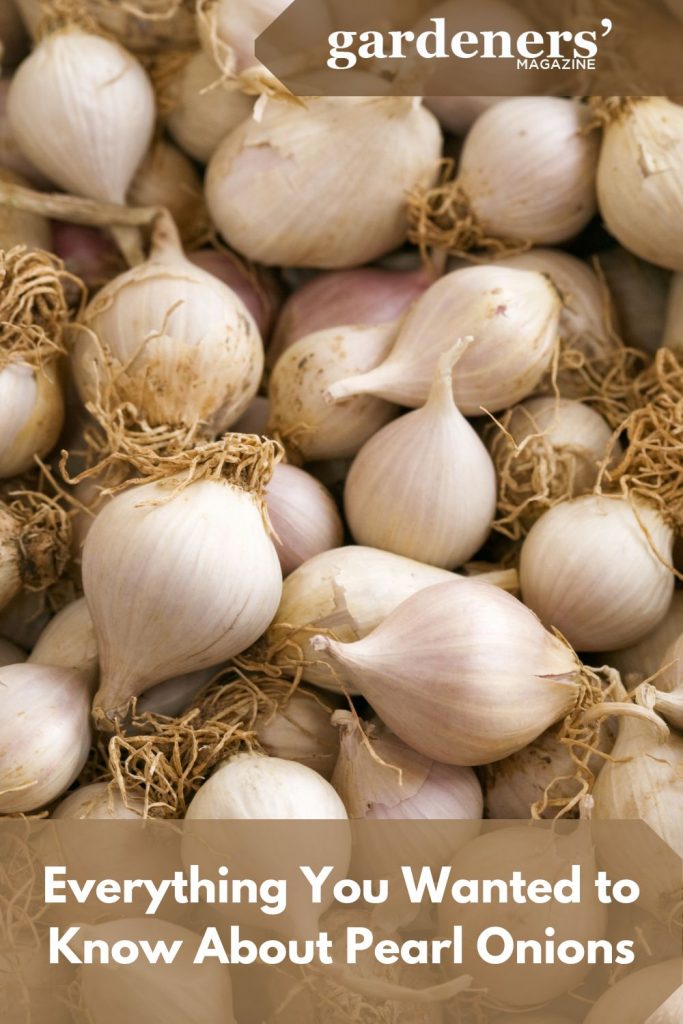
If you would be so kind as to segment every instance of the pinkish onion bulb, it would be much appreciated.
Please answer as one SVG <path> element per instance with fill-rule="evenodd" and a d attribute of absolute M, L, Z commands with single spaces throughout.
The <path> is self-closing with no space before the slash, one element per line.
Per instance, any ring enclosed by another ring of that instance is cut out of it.
<path fill-rule="evenodd" d="M 269 365 L 273 365 L 282 352 L 304 336 L 326 328 L 344 325 L 375 325 L 390 322 L 402 314 L 429 286 L 430 281 L 424 270 L 396 271 L 368 267 L 356 269 L 321 273 L 298 288 L 283 305 L 267 355 Z"/>
<path fill-rule="evenodd" d="M 465 134 L 480 114 L 498 102 L 507 98 L 506 96 L 457 96 L 430 96 L 425 98 L 425 106 L 432 111 L 444 129 L 458 135 Z"/>
<path fill-rule="evenodd" d="M 124 271 L 126 267 L 114 243 L 100 229 L 56 221 L 52 221 L 52 251 L 63 260 L 67 269 L 85 282 L 91 294 Z"/>
<path fill-rule="evenodd" d="M 137 704 L 137 714 L 149 713 L 171 717 L 178 717 L 190 707 L 194 699 L 203 688 L 207 686 L 220 670 L 218 665 L 175 677 L 158 684 L 142 694 Z"/>
<path fill-rule="evenodd" d="M 249 267 L 229 252 L 212 249 L 200 249 L 188 255 L 188 259 L 197 266 L 212 274 L 237 293 L 245 304 L 257 323 L 261 337 L 266 338 L 270 332 L 280 303 L 279 287 L 272 273 L 263 268 Z"/>
<path fill-rule="evenodd" d="M 264 396 L 256 396 L 240 418 L 231 429 L 238 433 L 264 435 L 266 434 L 266 429 L 270 415 L 270 408 L 268 398 Z"/>
<path fill-rule="evenodd" d="M 333 498 L 324 486 L 312 476 L 300 468 L 287 464 L 280 463 L 275 468 L 266 490 L 266 503 L 271 524 L 276 535 L 273 539 L 284 577 L 304 562 L 320 553 L 341 546 L 345 529 Z"/>

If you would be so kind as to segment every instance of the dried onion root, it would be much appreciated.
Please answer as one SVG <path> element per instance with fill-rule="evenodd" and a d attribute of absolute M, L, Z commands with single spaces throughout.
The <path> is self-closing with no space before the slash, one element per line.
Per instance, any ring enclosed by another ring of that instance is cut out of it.
<path fill-rule="evenodd" d="M 557 734 L 557 741 L 565 746 L 574 767 L 574 772 L 554 779 L 545 789 L 542 797 L 530 809 L 531 817 L 536 820 L 549 817 L 558 818 L 575 816 L 584 799 L 592 790 L 596 777 L 592 764 L 596 757 L 609 760 L 611 755 L 605 751 L 602 733 L 605 720 L 610 714 L 610 704 L 624 700 L 626 696 L 619 674 L 607 665 L 595 670 L 583 665 L 582 678 L 587 695 L 582 713 L 578 715 L 568 716 L 563 722 Z"/>
<path fill-rule="evenodd" d="M 95 420 L 95 425 L 85 431 L 85 440 L 89 450 L 90 466 L 75 476 L 69 475 L 68 464 L 69 452 L 62 452 L 60 467 L 66 481 L 72 485 L 91 478 L 104 478 L 103 495 L 114 495 L 134 485 L 165 481 L 172 477 L 181 477 L 172 494 L 202 480 L 228 480 L 240 488 L 253 494 L 262 502 L 274 465 L 282 459 L 283 451 L 277 441 L 236 433 L 227 433 L 218 441 L 205 441 L 195 428 L 179 428 L 164 425 L 153 427 L 139 417 L 138 410 L 132 404 L 118 405 L 110 394 L 107 404 L 88 403 L 86 407 Z"/>
<path fill-rule="evenodd" d="M 552 387 L 561 394 L 590 404 L 614 428 L 618 427 L 634 407 L 633 385 L 638 375 L 648 365 L 648 358 L 645 353 L 625 346 L 616 335 L 609 335 L 606 341 L 587 345 L 588 338 L 576 339 L 562 339 L 556 367 L 553 372 Z"/>
<path fill-rule="evenodd" d="M 64 420 L 64 398 L 59 372 L 59 361 L 65 351 L 64 332 L 71 317 L 64 286 L 76 282 L 56 257 L 41 251 L 29 251 L 23 245 L 0 251 L 0 479 L 18 476 L 35 466 L 34 459 L 46 455 L 57 441 Z"/>
<path fill-rule="evenodd" d="M 62 261 L 47 252 L 27 250 L 25 246 L 17 246 L 7 251 L 0 250 L 0 371 L 13 362 L 24 362 L 35 368 L 65 353 L 64 332 L 72 314 L 64 291 L 67 284 L 76 285 L 83 297 L 84 287 L 76 277 L 65 270 Z"/>
<path fill-rule="evenodd" d="M 592 408 L 577 402 L 548 397 L 535 399 L 511 408 L 499 421 L 495 420 L 486 430 L 488 446 L 495 466 L 498 479 L 498 514 L 492 528 L 512 541 L 520 541 L 543 512 L 561 502 L 590 491 L 598 478 L 599 466 L 612 439 L 610 427 Z"/>
<path fill-rule="evenodd" d="M 273 714 L 285 705 L 297 684 L 254 670 L 244 658 L 235 658 L 198 696 L 193 706 L 177 719 L 150 713 L 139 714 L 134 710 L 124 726 L 117 722 L 115 734 L 109 738 L 101 734 L 95 749 L 95 755 L 80 782 L 112 778 L 127 807 L 133 801 L 144 801 L 144 817 L 171 818 L 183 817 L 192 798 L 217 764 L 237 752 L 261 750 L 256 729 L 257 717 Z"/>
<path fill-rule="evenodd" d="M 655 506 L 665 520 L 679 533 L 683 528 L 683 472 L 681 468 L 680 455 L 683 438 L 683 367 L 674 353 L 665 347 L 656 352 L 654 363 L 642 372 L 633 383 L 632 394 L 633 409 L 619 425 L 618 430 L 626 433 L 628 442 L 624 455 L 613 468 L 604 468 L 604 479 L 612 486 L 619 486 L 623 491 L 639 497 Z"/>
<path fill-rule="evenodd" d="M 408 196 L 410 225 L 409 241 L 419 246 L 423 261 L 428 265 L 432 262 L 432 250 L 444 250 L 450 254 L 469 258 L 473 249 L 491 259 L 527 251 L 532 247 L 531 241 L 518 241 L 490 236 L 480 223 L 464 190 L 457 184 L 455 161 L 447 157 L 440 162 L 438 179 L 431 188 L 411 191 Z"/>
<path fill-rule="evenodd" d="M 69 564 L 71 537 L 70 517 L 57 500 L 35 491 L 18 491 L 6 495 L 6 500 L 0 495 L 0 608 L 4 607 L 23 590 L 35 592 L 45 591 L 59 580 Z"/>

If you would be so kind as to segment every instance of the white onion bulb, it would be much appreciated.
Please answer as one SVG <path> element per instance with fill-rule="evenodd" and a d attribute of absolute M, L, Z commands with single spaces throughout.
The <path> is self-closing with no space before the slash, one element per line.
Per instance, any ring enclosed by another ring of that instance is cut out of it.
<path fill-rule="evenodd" d="M 383 325 L 364 327 L 345 326 L 318 331 L 299 340 L 282 353 L 273 370 L 268 390 L 271 412 L 270 429 L 279 432 L 287 446 L 306 460 L 342 458 L 355 454 L 366 440 L 397 414 L 398 410 L 394 405 L 375 397 L 363 395 L 332 405 L 325 396 L 333 384 L 349 374 L 369 370 L 387 356 L 396 338 L 398 322 Z"/>
<path fill-rule="evenodd" d="M 3 733 L 0 749 L 0 813 L 29 812 L 39 809 L 61 795 L 74 781 L 85 764 L 90 748 L 90 694 L 87 679 L 73 670 L 25 663 L 0 668 L 0 720 Z"/>
<path fill-rule="evenodd" d="M 142 814 L 142 804 L 133 800 L 132 807 L 126 806 L 119 792 L 111 789 L 109 783 L 103 782 L 79 787 L 62 800 L 52 812 L 51 819 L 97 820 L 138 820 Z"/>
<path fill-rule="evenodd" d="M 316 771 L 329 781 L 339 754 L 339 731 L 331 722 L 331 715 L 340 702 L 328 693 L 323 697 L 304 687 L 299 687 L 285 704 L 280 707 L 272 714 L 265 713 L 256 720 L 255 727 L 259 742 L 265 751 L 271 756 L 300 763 Z"/>
<path fill-rule="evenodd" d="M 364 637 L 404 600 L 422 588 L 454 578 L 451 573 L 395 554 L 357 545 L 352 545 L 321 553 L 303 564 L 284 581 L 281 601 L 268 633 L 268 640 L 274 648 L 285 639 L 292 645 L 292 652 L 300 649 L 304 659 L 303 678 L 308 682 L 330 690 L 339 690 L 338 677 L 352 693 L 356 691 L 348 675 L 324 652 L 314 651 L 310 645 L 311 635 L 322 629 L 330 629 L 340 640 L 353 641 Z M 280 659 L 284 665 L 288 657 L 286 647 Z"/>
<path fill-rule="evenodd" d="M 666 564 L 671 564 L 673 534 L 656 510 L 637 501 L 593 495 L 587 495 L 554 505 L 532 527 L 522 547 L 520 566 L 520 581 L 524 600 L 539 616 L 546 626 L 557 628 L 578 651 L 595 651 L 615 649 L 635 643 L 656 627 L 668 610 L 673 595 L 674 577 Z"/>
<path fill-rule="evenodd" d="M 132 697 L 169 678 L 218 664 L 248 647 L 265 631 L 276 611 L 281 592 L 281 572 L 276 552 L 263 524 L 261 510 L 254 496 L 222 480 L 200 480 L 173 494 L 174 482 L 150 483 L 119 493 L 98 515 L 85 540 L 82 567 L 84 592 L 93 618 L 100 661 L 100 685 L 94 708 L 109 714 L 124 712 Z"/>
<path fill-rule="evenodd" d="M 206 198 L 215 224 L 228 243 L 250 259 L 272 265 L 342 268 L 369 262 L 403 243 L 408 231 L 405 197 L 407 189 L 432 180 L 440 154 L 441 138 L 437 122 L 418 100 L 407 97 L 318 97 L 297 105 L 285 100 L 269 100 L 260 121 L 249 119 L 233 131 L 216 150 L 207 169 Z M 335 159 L 331 161 L 325 151 L 325 142 L 332 132 L 335 138 Z"/>
<path fill-rule="evenodd" d="M 233 86 L 220 80 L 220 71 L 210 57 L 201 51 L 193 55 L 180 70 L 171 85 L 174 106 L 167 118 L 168 130 L 178 145 L 194 159 L 206 163 L 220 142 L 245 119 L 250 116 L 253 108 L 253 100 Z"/>
<path fill-rule="evenodd" d="M 337 662 L 388 727 L 414 750 L 442 763 L 469 766 L 491 763 L 519 750 L 577 706 L 581 689 L 575 654 L 560 640 L 546 631 L 534 614 L 513 596 L 477 579 L 455 579 L 421 590 L 405 601 L 362 640 L 346 644 L 321 635 L 311 640 L 314 650 L 324 651 Z"/>
<path fill-rule="evenodd" d="M 411 407 L 423 404 L 429 392 L 439 358 L 461 338 L 472 337 L 474 342 L 463 355 L 453 372 L 453 386 L 456 405 L 466 415 L 479 415 L 482 407 L 494 413 L 520 401 L 532 392 L 550 366 L 556 347 L 561 306 L 559 295 L 548 279 L 535 272 L 483 265 L 453 271 L 432 285 L 407 314 L 391 352 L 377 368 L 340 380 L 328 388 L 329 396 L 336 400 L 363 394 L 376 396 Z"/>
<path fill-rule="evenodd" d="M 244 411 L 257 391 L 263 366 L 263 349 L 256 325 L 239 296 L 211 274 L 192 264 L 184 255 L 170 225 L 166 233 L 159 232 L 149 260 L 110 281 L 89 304 L 82 317 L 83 329 L 75 334 L 71 366 L 79 393 L 84 402 L 98 400 L 98 390 L 110 377 L 119 402 L 131 401 L 151 425 L 169 424 L 190 426 L 202 421 L 218 434 L 226 430 Z"/>
<path fill-rule="evenodd" d="M 28 471 L 35 466 L 35 456 L 43 457 L 50 452 L 59 438 L 64 418 L 64 401 L 61 382 L 56 361 L 48 359 L 41 367 L 35 367 L 19 359 L 0 368 L 0 479 L 12 477 Z"/>
<path fill-rule="evenodd" d="M 683 243 L 677 225 L 682 212 L 681 185 L 683 178 L 683 108 L 662 96 L 616 98 L 616 110 L 608 110 L 598 170 L 597 185 L 600 210 L 607 228 L 622 245 L 641 259 L 672 270 L 683 270 Z"/>
<path fill-rule="evenodd" d="M 294 291 L 283 305 L 267 355 L 268 362 L 272 365 L 283 352 L 298 340 L 312 333 L 342 325 L 378 325 L 394 321 L 425 291 L 430 282 L 423 270 L 396 271 L 372 267 L 364 267 L 355 269 L 320 273 Z"/>
<path fill-rule="evenodd" d="M 84 598 L 80 598 L 67 605 L 59 611 L 42 632 L 29 657 L 29 663 L 48 665 L 75 670 L 84 675 L 92 687 L 96 683 L 98 675 L 98 651 L 92 618 Z"/>
<path fill-rule="evenodd" d="M 10 91 L 8 107 L 12 130 L 23 153 L 43 174 L 65 191 L 95 199 L 123 203 L 134 174 L 150 144 L 155 120 L 155 104 L 152 86 L 141 65 L 119 44 L 76 28 L 56 32 L 42 40 L 15 73 Z"/>
<path fill-rule="evenodd" d="M 481 440 L 454 403 L 452 377 L 454 360 L 461 357 L 464 346 L 460 345 L 440 359 L 429 396 L 423 408 L 400 417 L 377 432 L 356 455 L 347 478 L 344 493 L 346 517 L 353 536 L 361 544 L 391 551 L 418 561 L 451 569 L 460 566 L 478 551 L 489 533 L 496 509 L 496 475 L 492 461 Z"/>

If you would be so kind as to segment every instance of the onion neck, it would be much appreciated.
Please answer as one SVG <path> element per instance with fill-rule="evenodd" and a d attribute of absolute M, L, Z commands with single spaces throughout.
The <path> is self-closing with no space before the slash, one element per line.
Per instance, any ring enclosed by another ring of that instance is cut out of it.
<path fill-rule="evenodd" d="M 680 689 L 669 693 L 669 692 L 660 691 L 648 684 L 644 684 L 650 692 L 647 699 L 652 702 L 652 706 L 658 715 L 660 715 L 671 725 L 679 730 L 683 730 L 683 693 Z"/>
<path fill-rule="evenodd" d="M 186 261 L 178 229 L 169 212 L 165 209 L 161 209 L 153 224 L 150 259 L 160 262 L 171 262 Z"/>
<path fill-rule="evenodd" d="M 453 368 L 475 339 L 471 337 L 459 338 L 452 348 L 442 354 L 439 360 L 429 394 L 424 408 L 442 415 L 455 416 L 464 421 L 455 403 L 453 393 Z"/>

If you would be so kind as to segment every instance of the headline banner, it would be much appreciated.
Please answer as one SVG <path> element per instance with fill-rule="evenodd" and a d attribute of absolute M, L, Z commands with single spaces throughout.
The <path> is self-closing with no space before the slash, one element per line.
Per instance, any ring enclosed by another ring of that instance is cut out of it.
<path fill-rule="evenodd" d="M 570 4 L 555 0 L 452 0 L 438 4 L 430 0 L 326 0 L 281 0 L 282 12 L 255 41 L 258 60 L 296 96 L 346 96 L 393 95 L 437 96 L 596 95 L 672 95 L 679 88 L 680 56 L 683 51 L 683 9 L 671 0 L 616 3 L 612 0 L 585 0 Z"/>
<path fill-rule="evenodd" d="M 0 979 L 0 1019 L 9 1024 L 117 1024 L 137 1013 L 145 1021 L 169 1024 L 306 1024 L 366 1020 L 505 1024 L 523 1010 L 562 1024 L 595 1020 L 586 1015 L 595 1004 L 600 1024 L 624 1024 L 625 1018 L 602 1011 L 600 999 L 622 979 L 636 979 L 642 1013 L 632 1024 L 643 1024 L 683 981 L 680 907 L 683 890 L 683 862 L 641 822 L 439 822 L 407 821 L 259 822 L 13 821 L 0 821 L 0 896 L 3 970 Z"/>

